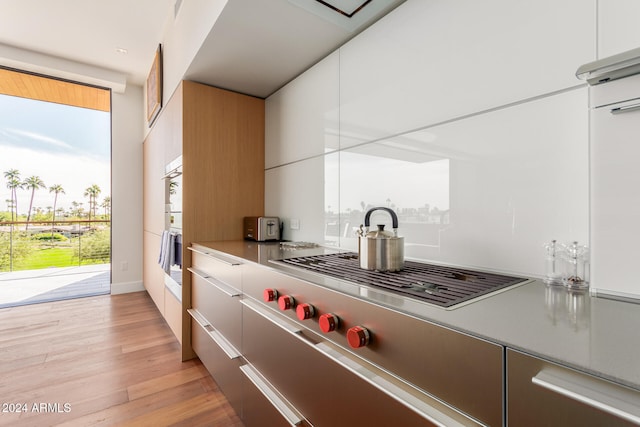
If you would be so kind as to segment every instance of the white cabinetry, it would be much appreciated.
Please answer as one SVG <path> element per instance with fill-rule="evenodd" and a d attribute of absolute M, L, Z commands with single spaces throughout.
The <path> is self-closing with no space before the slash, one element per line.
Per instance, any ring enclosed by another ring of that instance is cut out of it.
<path fill-rule="evenodd" d="M 636 48 L 640 45 L 640 27 L 638 24 L 638 18 L 640 15 L 640 3 L 636 0 L 618 0 L 614 1 L 598 1 L 598 49 L 599 57 L 602 58 L 613 55 Z"/>
<path fill-rule="evenodd" d="M 592 88 L 592 101 L 596 103 L 591 111 L 590 171 L 591 177 L 591 223 L 590 240 L 592 253 L 591 262 L 591 285 L 594 292 L 623 297 L 631 297 L 640 298 L 640 286 L 637 280 L 637 263 L 640 258 L 640 247 L 636 239 L 640 232 L 640 198 L 637 193 L 640 186 L 640 170 L 638 169 L 640 124 L 640 75 L 629 77 L 598 85 Z"/>
<path fill-rule="evenodd" d="M 338 148 L 338 102 L 339 78 L 338 53 L 333 53 L 266 100 L 265 165 L 267 169 L 280 165 L 307 158 L 320 155 Z"/>
<path fill-rule="evenodd" d="M 595 0 L 516 2 L 497 0 L 477 2 L 471 0 L 454 2 L 440 1 L 408 1 L 340 49 L 340 126 L 342 147 L 393 135 L 469 114 L 578 85 L 574 75 L 576 65 L 595 59 Z"/>

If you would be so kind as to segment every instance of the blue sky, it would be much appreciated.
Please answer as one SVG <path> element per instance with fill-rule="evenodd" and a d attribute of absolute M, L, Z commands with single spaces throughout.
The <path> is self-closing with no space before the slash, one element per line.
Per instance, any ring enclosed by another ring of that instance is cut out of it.
<path fill-rule="evenodd" d="M 110 193 L 110 114 L 105 112 L 3 95 L 0 96 L 0 210 L 8 210 L 5 200 L 11 197 L 3 174 L 10 169 L 18 169 L 22 180 L 33 175 L 39 176 L 44 182 L 47 188 L 36 191 L 33 205 L 45 209 L 53 204 L 53 193 L 49 193 L 48 188 L 54 184 L 60 184 L 66 191 L 58 197 L 58 207 L 70 208 L 72 201 L 82 202 L 84 208 L 88 210 L 88 199 L 83 196 L 85 189 L 94 184 L 101 188 L 100 201 Z M 19 189 L 18 196 L 19 213 L 25 214 L 29 203 L 30 191 Z"/>

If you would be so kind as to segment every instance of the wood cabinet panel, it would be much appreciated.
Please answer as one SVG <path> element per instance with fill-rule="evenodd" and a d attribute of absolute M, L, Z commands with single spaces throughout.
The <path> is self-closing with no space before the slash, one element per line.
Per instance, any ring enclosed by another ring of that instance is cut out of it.
<path fill-rule="evenodd" d="M 163 180 L 164 172 L 164 142 L 162 133 L 160 129 L 154 129 L 147 137 L 143 144 L 143 226 L 144 230 L 160 235 L 164 229 L 165 225 L 164 207 L 165 205 L 165 188 Z"/>
<path fill-rule="evenodd" d="M 188 244 L 194 241 L 219 240 L 233 240 L 242 238 L 242 217 L 247 216 L 259 216 L 264 214 L 264 100 L 190 82 L 183 82 L 184 111 L 183 116 L 184 137 L 183 150 L 183 197 L 184 225 L 183 232 Z"/>
<path fill-rule="evenodd" d="M 182 343 L 182 306 L 181 301 L 178 300 L 167 287 L 164 287 L 164 316 L 169 326 L 180 343 Z"/>
<path fill-rule="evenodd" d="M 183 99 L 182 90 L 176 90 L 171 98 L 164 108 L 163 113 L 163 119 L 161 124 L 164 142 L 164 164 L 168 164 L 182 154 L 183 136 L 182 116 L 183 112 Z"/>
<path fill-rule="evenodd" d="M 164 273 L 158 262 L 158 258 L 161 236 L 144 230 L 143 241 L 143 283 L 145 288 L 164 317 L 164 300 L 165 296 Z"/>
<path fill-rule="evenodd" d="M 145 236 L 145 262 L 144 283 L 155 301 L 160 301 L 160 294 L 155 287 L 158 271 L 163 274 L 157 265 L 160 237 L 165 227 L 165 184 L 163 180 L 165 165 L 182 154 L 183 223 L 182 227 L 183 257 L 182 298 L 180 321 L 176 320 L 176 305 L 161 308 L 166 319 L 171 312 L 171 326 L 183 344 L 183 360 L 194 356 L 191 346 L 191 321 L 186 310 L 191 307 L 191 276 L 187 270 L 191 265 L 191 252 L 186 249 L 195 241 L 220 240 L 236 240 L 242 238 L 242 220 L 244 216 L 259 216 L 264 214 L 264 100 L 184 80 L 163 108 L 145 142 L 144 153 L 144 229 L 156 237 Z"/>

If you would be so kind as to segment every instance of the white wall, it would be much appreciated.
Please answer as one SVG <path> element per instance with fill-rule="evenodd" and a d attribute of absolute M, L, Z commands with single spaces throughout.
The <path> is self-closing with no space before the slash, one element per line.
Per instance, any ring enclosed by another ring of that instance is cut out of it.
<path fill-rule="evenodd" d="M 142 238 L 143 234 L 142 215 L 142 179 L 143 149 L 142 142 L 149 129 L 146 123 L 145 88 L 139 87 L 129 84 L 124 94 L 114 93 L 112 99 L 112 219 L 112 293 L 117 293 L 143 290 L 142 279 Z M 165 104 L 182 80 L 184 74 L 228 0 L 190 0 L 184 1 L 176 19 L 170 18 L 166 24 L 163 40 L 163 95 Z"/>
<path fill-rule="evenodd" d="M 621 44 L 613 35 L 603 41 L 603 34 L 611 34 L 618 16 L 625 16 L 618 3 L 610 14 L 607 4 L 593 0 L 546 0 L 539 2 L 503 0 L 478 1 L 409 0 L 267 100 L 266 213 L 285 218 L 285 239 L 308 240 L 357 250 L 353 229 L 361 223 L 366 210 L 374 205 L 391 206 L 398 212 L 408 257 L 538 276 L 544 275 L 543 244 L 550 240 L 588 242 L 588 87 L 574 77 L 576 68 L 597 58 L 598 44 L 607 46 L 608 55 Z M 607 13 L 608 17 L 598 40 L 597 21 Z M 300 229 L 290 229 L 290 219 L 299 219 Z M 372 222 L 388 222 L 386 215 L 379 215 Z"/>
<path fill-rule="evenodd" d="M 112 93 L 112 262 L 112 294 L 142 290 L 142 239 L 143 231 L 142 218 L 142 142 L 143 136 L 144 111 L 143 88 L 128 84 L 125 93 Z"/>
<path fill-rule="evenodd" d="M 163 69 L 163 104 L 167 102 L 183 78 L 187 70 L 226 4 L 228 0 L 191 0 L 183 1 L 179 12 L 175 18 L 171 15 L 165 25 L 164 33 L 162 41 Z M 150 130 L 145 126 L 145 136 Z"/>

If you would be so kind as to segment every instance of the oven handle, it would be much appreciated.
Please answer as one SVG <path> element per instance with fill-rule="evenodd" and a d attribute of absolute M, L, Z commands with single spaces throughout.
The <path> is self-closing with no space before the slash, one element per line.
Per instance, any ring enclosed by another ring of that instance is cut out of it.
<path fill-rule="evenodd" d="M 211 338 L 223 351 L 229 359 L 233 360 L 242 356 L 235 348 L 223 335 L 213 328 L 211 324 L 195 309 L 187 309 L 188 314 L 204 329 Z"/>
<path fill-rule="evenodd" d="M 360 363 L 345 355 L 335 346 L 326 341 L 314 343 L 302 334 L 303 329 L 287 321 L 276 316 L 256 302 L 246 298 L 240 301 L 243 305 L 311 347 L 326 357 L 362 379 L 369 384 L 432 423 L 442 427 L 461 427 L 465 425 L 432 406 Z M 425 392 L 417 391 L 421 394 Z M 413 387 L 405 383 L 409 387 Z"/>
<path fill-rule="evenodd" d="M 601 411 L 608 413 L 636 424 L 640 424 L 640 405 L 638 405 L 638 392 L 626 389 L 620 386 L 596 379 L 589 378 L 584 374 L 579 374 L 553 368 L 546 367 L 532 378 L 532 383 Z"/>
<path fill-rule="evenodd" d="M 242 372 L 272 405 L 286 420 L 291 426 L 297 426 L 302 423 L 303 419 L 294 412 L 289 407 L 279 395 L 256 370 L 251 364 L 246 364 L 239 367 Z"/>
<path fill-rule="evenodd" d="M 242 295 L 240 291 L 234 288 L 227 284 L 207 275 L 199 270 L 189 267 L 187 270 L 199 277 L 219 290 L 227 295 L 231 297 L 236 297 Z"/>
<path fill-rule="evenodd" d="M 198 250 L 190 246 L 189 245 L 188 249 L 193 252 L 200 254 L 221 262 L 230 266 L 237 266 L 242 265 L 242 263 L 238 261 L 225 258 L 219 255 L 217 255 L 213 256 L 210 252 L 206 252 Z"/>

